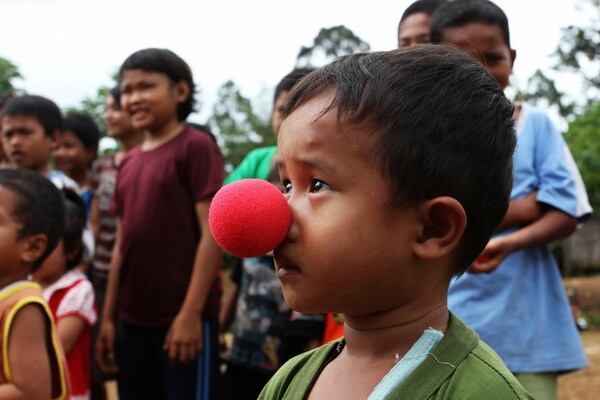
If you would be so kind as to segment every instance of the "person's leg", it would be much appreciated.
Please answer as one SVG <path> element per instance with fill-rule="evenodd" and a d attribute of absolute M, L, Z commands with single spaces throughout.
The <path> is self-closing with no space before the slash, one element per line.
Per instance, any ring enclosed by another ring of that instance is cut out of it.
<path fill-rule="evenodd" d="M 119 400 L 154 399 L 158 400 L 167 399 L 165 382 L 164 363 L 162 359 L 163 346 L 166 329 L 162 328 L 150 328 L 133 325 L 120 320 L 116 352 L 119 371 L 117 378 L 118 384 Z"/>
<path fill-rule="evenodd" d="M 163 352 L 163 357 L 166 363 L 166 377 L 168 396 L 170 400 L 184 399 L 207 400 L 213 400 L 219 398 L 218 331 L 218 326 L 216 322 L 212 322 L 204 321 L 203 352 L 196 361 L 189 363 L 171 365 L 168 361 L 166 352 Z"/>
<path fill-rule="evenodd" d="M 92 333 L 91 350 L 91 358 L 92 362 L 91 375 L 90 398 L 92 400 L 107 400 L 107 394 L 105 388 L 106 381 L 116 378 L 113 376 L 107 376 L 101 371 L 95 360 L 95 344 L 99 333 L 100 321 L 103 311 L 103 307 L 105 298 L 107 283 L 107 279 L 99 276 L 93 275 L 93 284 L 96 308 L 97 310 L 97 320 L 93 327 Z"/>
<path fill-rule="evenodd" d="M 524 388 L 537 400 L 557 400 L 557 373 L 516 373 L 515 376 Z"/>

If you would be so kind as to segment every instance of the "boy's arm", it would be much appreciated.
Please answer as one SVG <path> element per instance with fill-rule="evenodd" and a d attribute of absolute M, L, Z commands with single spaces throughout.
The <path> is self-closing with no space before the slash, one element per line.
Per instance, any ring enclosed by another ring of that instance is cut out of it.
<path fill-rule="evenodd" d="M 94 240 L 94 243 L 98 243 L 100 230 L 99 217 L 100 212 L 99 210 L 97 197 L 95 195 L 92 199 L 90 209 L 90 223 Z"/>
<path fill-rule="evenodd" d="M 30 400 L 51 398 L 51 382 L 50 359 L 47 338 L 49 329 L 42 310 L 38 304 L 31 304 L 25 306 L 17 312 L 11 327 L 8 339 L 8 356 L 13 383 L 0 384 L 0 399 L 7 400 L 25 399 Z"/>
<path fill-rule="evenodd" d="M 106 373 L 116 372 L 117 366 L 114 351 L 114 347 L 116 336 L 116 331 L 114 322 L 118 300 L 118 291 L 120 279 L 120 272 L 122 257 L 120 250 L 120 239 L 121 235 L 120 222 L 117 222 L 116 237 L 113 249 L 110 267 L 109 268 L 108 281 L 102 315 L 100 321 L 100 327 L 96 344 L 96 361 L 101 369 Z"/>
<path fill-rule="evenodd" d="M 210 205 L 210 199 L 196 203 L 195 209 L 201 233 L 201 238 L 197 248 L 191 277 L 184 301 L 170 328 L 166 338 L 164 347 L 168 352 L 169 357 L 172 362 L 177 361 L 183 363 L 194 360 L 203 350 L 202 314 L 209 294 L 214 284 L 223 253 L 211 234 L 208 222 L 208 213 Z"/>
<path fill-rule="evenodd" d="M 539 219 L 533 223 L 508 235 L 491 239 L 482 254 L 487 260 L 483 262 L 476 262 L 467 270 L 472 273 L 488 273 L 494 271 L 507 256 L 512 253 L 519 250 L 531 247 L 546 245 L 554 241 L 567 237 L 575 231 L 577 224 L 577 219 L 557 209 L 551 208 Z"/>
<path fill-rule="evenodd" d="M 542 216 L 544 209 L 543 205 L 537 201 L 537 191 L 534 191 L 522 199 L 515 200 L 511 200 L 506 214 L 496 231 L 499 232 L 512 228 L 529 224 L 537 220 Z"/>

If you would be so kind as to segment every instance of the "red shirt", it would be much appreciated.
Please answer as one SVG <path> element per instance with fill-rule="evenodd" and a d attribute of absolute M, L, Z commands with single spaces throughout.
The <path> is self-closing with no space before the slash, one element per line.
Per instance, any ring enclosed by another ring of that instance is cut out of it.
<path fill-rule="evenodd" d="M 113 205 L 120 219 L 121 229 L 120 247 L 122 258 L 120 275 L 119 304 L 120 316 L 126 321 L 137 325 L 161 327 L 170 325 L 183 303 L 192 273 L 196 251 L 201 235 L 195 209 L 196 204 L 212 197 L 223 184 L 223 157 L 218 147 L 208 136 L 186 127 L 180 134 L 155 149 L 144 151 L 139 147 L 130 151 L 119 167 Z M 218 318 L 220 279 L 215 276 L 215 284 L 205 306 L 204 318 Z"/>

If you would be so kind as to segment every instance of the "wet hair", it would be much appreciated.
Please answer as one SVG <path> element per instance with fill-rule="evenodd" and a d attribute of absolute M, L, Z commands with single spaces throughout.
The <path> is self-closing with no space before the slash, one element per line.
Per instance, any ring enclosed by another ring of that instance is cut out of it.
<path fill-rule="evenodd" d="M 121 97 L 121 93 L 120 88 L 119 86 L 115 86 L 109 90 L 109 95 L 113 98 L 116 110 L 121 110 L 121 103 L 120 105 Z"/>
<path fill-rule="evenodd" d="M 277 85 L 274 92 L 273 105 L 277 100 L 281 93 L 287 91 L 289 92 L 296 83 L 305 76 L 314 70 L 314 68 L 308 67 L 302 68 L 296 68 L 283 77 Z"/>
<path fill-rule="evenodd" d="M 450 27 L 457 27 L 466 25 L 475 22 L 498 26 L 502 29 L 503 38 L 508 48 L 511 48 L 510 43 L 510 35 L 508 19 L 505 13 L 494 3 L 488 0 L 453 0 L 441 5 L 433 14 L 430 23 L 430 35 L 432 43 L 438 43 L 443 42 L 443 29 Z"/>
<path fill-rule="evenodd" d="M 167 76 L 174 85 L 184 80 L 189 85 L 189 94 L 187 99 L 178 105 L 177 112 L 177 117 L 180 122 L 185 120 L 194 109 L 196 102 L 195 97 L 196 87 L 194 83 L 191 69 L 187 63 L 175 53 L 167 49 L 147 48 L 135 52 L 126 59 L 120 67 L 119 74 L 122 78 L 123 73 L 128 70 L 140 69 L 149 72 L 161 73 Z"/>
<path fill-rule="evenodd" d="M 65 254 L 69 255 L 67 262 L 66 269 L 69 270 L 77 266 L 81 263 L 83 256 L 83 251 L 82 238 L 83 232 L 86 222 L 86 214 L 84 202 L 80 196 L 73 190 L 64 188 L 62 191 L 65 210 L 65 224 L 62 237 Z"/>
<path fill-rule="evenodd" d="M 46 136 L 50 136 L 56 131 L 62 129 L 63 119 L 61 111 L 57 105 L 51 100 L 41 96 L 33 95 L 25 95 L 11 98 L 5 105 L 2 111 L 2 117 L 26 116 L 33 117 L 37 119 L 44 129 Z"/>
<path fill-rule="evenodd" d="M 98 147 L 101 134 L 96 122 L 88 115 L 83 113 L 71 113 L 65 117 L 63 125 L 63 131 L 71 131 L 82 143 L 86 149 L 91 150 Z"/>
<path fill-rule="evenodd" d="M 516 142 L 512 113 L 513 107 L 494 78 L 489 75 L 483 66 L 466 53 L 450 46 L 423 44 L 386 52 L 363 53 L 341 57 L 311 74 L 292 89 L 283 115 L 284 119 L 305 103 L 316 97 L 334 92 L 330 105 L 323 110 L 321 115 L 330 110 L 336 111 L 340 128 L 355 126 L 372 138 L 372 147 L 366 150 L 389 184 L 389 208 L 417 206 L 426 200 L 441 196 L 453 197 L 462 204 L 468 219 L 466 229 L 456 255 L 456 274 L 462 273 L 481 252 L 506 213 L 512 184 L 512 156 Z"/>
<path fill-rule="evenodd" d="M 30 273 L 36 271 L 55 248 L 63 233 L 65 222 L 65 212 L 62 195 L 58 188 L 48 179 L 32 171 L 25 169 L 0 169 L 0 186 L 10 191 L 14 196 L 14 204 L 13 217 L 22 225 L 18 238 L 39 234 L 45 235 L 47 239 L 47 246 L 40 258 L 33 263 Z"/>
<path fill-rule="evenodd" d="M 404 20 L 411 15 L 419 13 L 424 13 L 431 16 L 436 9 L 442 4 L 449 0 L 417 0 L 407 7 L 401 16 L 400 23 Z"/>

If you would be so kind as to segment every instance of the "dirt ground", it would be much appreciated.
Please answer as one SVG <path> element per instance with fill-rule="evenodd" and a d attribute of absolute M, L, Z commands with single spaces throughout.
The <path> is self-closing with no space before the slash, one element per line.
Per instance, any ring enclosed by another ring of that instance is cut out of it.
<path fill-rule="evenodd" d="M 600 329 L 597 330 L 584 332 L 581 334 L 583 340 L 585 352 L 590 363 L 590 367 L 579 371 L 561 376 L 558 381 L 559 400 L 595 400 L 600 398 Z"/>

